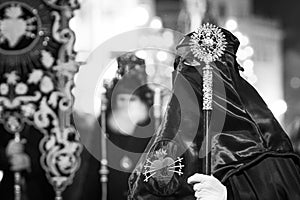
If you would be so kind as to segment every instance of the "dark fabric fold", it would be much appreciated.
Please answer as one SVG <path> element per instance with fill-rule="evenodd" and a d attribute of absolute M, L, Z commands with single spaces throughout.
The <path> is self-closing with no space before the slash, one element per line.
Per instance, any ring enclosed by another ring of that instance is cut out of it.
<path fill-rule="evenodd" d="M 227 200 L 264 200 L 268 199 L 277 200 L 285 200 L 300 199 L 300 195 L 299 190 L 300 186 L 299 182 L 300 176 L 300 171 L 299 166 L 295 164 L 295 158 L 290 155 L 271 155 L 258 162 L 254 163 L 250 166 L 249 166 L 229 177 L 224 184 L 226 185 L 228 191 L 228 195 Z"/>

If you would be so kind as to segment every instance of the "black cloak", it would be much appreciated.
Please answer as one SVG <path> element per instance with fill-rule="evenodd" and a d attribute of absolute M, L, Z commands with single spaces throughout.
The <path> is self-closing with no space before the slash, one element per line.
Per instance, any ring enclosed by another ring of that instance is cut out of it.
<path fill-rule="evenodd" d="M 299 157 L 294 153 L 290 140 L 263 100 L 253 87 L 239 75 L 241 68 L 236 60 L 236 53 L 239 46 L 239 41 L 235 36 L 225 29 L 221 29 L 226 38 L 227 44 L 225 51 L 220 60 L 212 63 L 213 71 L 213 109 L 209 129 L 211 141 L 211 172 L 217 178 L 227 187 L 228 195 L 227 200 L 235 199 L 276 200 L 282 199 L 289 200 L 300 199 L 300 178 Z M 183 38 L 177 47 L 179 55 L 175 62 L 175 76 L 173 84 L 174 92 L 170 100 L 163 122 L 146 149 L 146 153 L 140 160 L 129 180 L 129 194 L 128 199 L 156 200 L 161 199 L 195 199 L 192 185 L 187 184 L 187 178 L 195 173 L 203 173 L 203 162 L 206 155 L 203 155 L 203 140 L 202 81 L 202 68 L 204 63 L 195 61 L 189 45 L 190 36 L 194 33 L 190 33 Z"/>

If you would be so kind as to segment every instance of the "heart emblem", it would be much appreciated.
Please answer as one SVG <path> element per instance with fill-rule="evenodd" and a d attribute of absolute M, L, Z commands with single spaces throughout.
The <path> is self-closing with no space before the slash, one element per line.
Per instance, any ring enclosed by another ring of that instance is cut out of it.
<path fill-rule="evenodd" d="M 34 32 L 37 28 L 34 24 L 35 20 L 36 22 L 36 17 L 32 16 L 33 17 L 26 19 L 21 18 L 24 14 L 24 13 L 21 6 L 19 5 L 11 5 L 10 7 L 6 7 L 4 10 L 5 14 L 3 19 L 1 20 L 0 21 L 0 44 L 4 42 L 5 41 L 7 41 L 10 48 L 12 48 L 16 47 L 23 36 L 30 38 L 34 38 L 36 36 Z"/>
<path fill-rule="evenodd" d="M 182 175 L 182 168 L 185 166 L 181 164 L 183 158 L 179 158 L 179 157 L 175 160 L 167 154 L 167 150 L 166 150 L 162 148 L 153 153 L 150 159 L 148 157 L 146 165 L 144 167 L 145 171 L 144 173 L 145 177 L 146 177 L 144 181 L 147 182 L 151 177 L 155 179 L 158 183 L 158 184 L 162 186 L 166 185 L 170 182 L 173 177 L 175 173 L 179 175 Z"/>
<path fill-rule="evenodd" d="M 16 46 L 23 35 L 25 34 L 26 30 L 26 23 L 21 19 L 5 19 L 1 24 L 1 32 L 3 35 L 8 41 L 9 46 L 12 48 Z"/>
<path fill-rule="evenodd" d="M 169 167 L 173 165 L 174 161 L 172 158 L 168 157 L 167 157 L 160 160 L 155 160 L 151 166 L 151 168 L 156 169 L 157 169 L 157 173 L 156 173 L 152 176 L 159 182 L 164 182 L 162 183 L 166 184 L 170 181 L 173 176 L 174 172 L 169 170 Z"/>

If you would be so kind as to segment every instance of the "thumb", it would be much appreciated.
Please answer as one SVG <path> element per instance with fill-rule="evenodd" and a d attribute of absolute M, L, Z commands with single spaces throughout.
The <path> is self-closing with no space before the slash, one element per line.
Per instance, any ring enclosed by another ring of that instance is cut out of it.
<path fill-rule="evenodd" d="M 202 183 L 209 179 L 210 177 L 210 176 L 202 174 L 197 173 L 193 175 L 188 178 L 187 183 L 189 184 L 191 184 L 200 183 L 198 182 Z"/>

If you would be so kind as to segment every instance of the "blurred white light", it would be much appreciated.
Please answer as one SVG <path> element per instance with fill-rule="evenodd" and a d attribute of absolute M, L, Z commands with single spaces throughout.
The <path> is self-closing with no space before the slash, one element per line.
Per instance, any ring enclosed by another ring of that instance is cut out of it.
<path fill-rule="evenodd" d="M 145 70 L 148 76 L 150 76 L 150 77 L 155 75 L 155 70 L 156 72 L 154 65 L 152 64 L 148 64 L 147 66 L 146 64 L 146 69 Z"/>
<path fill-rule="evenodd" d="M 115 76 L 118 69 L 118 63 L 116 59 L 115 58 L 112 62 L 111 60 L 111 64 L 110 62 L 108 68 L 106 68 L 106 70 L 103 77 L 104 77 L 104 79 L 108 80 L 112 80 Z"/>
<path fill-rule="evenodd" d="M 151 20 L 150 25 L 150 27 L 153 28 L 159 29 L 163 27 L 163 25 L 161 19 L 159 17 L 155 17 Z"/>
<path fill-rule="evenodd" d="M 248 47 L 244 47 L 246 48 L 244 49 L 248 56 L 251 57 L 254 53 L 254 51 L 252 47 L 250 46 L 246 46 Z"/>
<path fill-rule="evenodd" d="M 76 88 L 75 87 L 71 89 L 71 92 L 74 96 L 76 93 Z"/>
<path fill-rule="evenodd" d="M 249 38 L 247 36 L 241 35 L 239 39 L 240 40 L 240 44 L 243 46 L 244 46 L 248 45 L 249 41 Z"/>
<path fill-rule="evenodd" d="M 142 59 L 146 59 L 147 57 L 147 52 L 144 50 L 140 50 L 136 52 L 135 55 L 140 58 Z"/>
<path fill-rule="evenodd" d="M 164 39 L 169 39 L 173 40 L 174 38 L 173 32 L 171 31 L 165 30 L 167 31 L 162 32 L 164 33 L 162 34 Z"/>
<path fill-rule="evenodd" d="M 241 49 L 239 49 L 237 53 L 237 58 L 243 61 L 244 60 L 248 57 L 247 52 L 245 50 Z"/>
<path fill-rule="evenodd" d="M 136 7 L 132 13 L 134 15 L 133 19 L 136 25 L 141 26 L 141 25 L 145 25 L 148 21 L 150 16 L 149 17 L 149 13 L 148 11 L 145 7 L 141 6 Z"/>
<path fill-rule="evenodd" d="M 153 36 L 149 36 L 149 41 L 152 41 L 150 43 L 153 45 L 158 46 L 162 44 L 162 42 L 163 42 L 161 37 L 156 35 L 151 35 Z"/>
<path fill-rule="evenodd" d="M 101 103 L 101 98 L 96 96 L 94 96 L 94 112 L 95 116 L 99 116 L 101 112 L 100 113 L 101 109 L 101 105 L 102 101 Z"/>
<path fill-rule="evenodd" d="M 278 117 L 283 114 L 287 111 L 287 105 L 285 101 L 281 99 L 279 100 L 277 100 L 271 104 L 270 108 L 273 113 L 276 117 Z"/>
<path fill-rule="evenodd" d="M 236 20 L 232 19 L 231 19 L 227 20 L 227 21 L 225 25 L 226 27 L 229 31 L 235 31 L 233 30 L 237 29 L 238 24 L 237 24 Z"/>
<path fill-rule="evenodd" d="M 172 77 L 172 73 L 174 70 L 174 68 L 172 67 L 166 67 L 164 71 L 164 76 L 168 77 Z"/>
<path fill-rule="evenodd" d="M 2 181 L 3 177 L 3 171 L 0 170 L 0 183 Z"/>
<path fill-rule="evenodd" d="M 290 82 L 290 86 L 295 89 L 300 88 L 300 78 L 298 77 L 295 77 L 291 78 Z"/>
<path fill-rule="evenodd" d="M 78 71 L 75 75 L 74 73 L 74 83 L 76 84 L 78 76 Z"/>
<path fill-rule="evenodd" d="M 243 34 L 241 32 L 237 31 L 233 33 L 240 41 L 243 36 Z"/>
<path fill-rule="evenodd" d="M 141 36 L 139 39 L 139 45 L 141 46 L 145 46 L 149 45 L 149 41 L 148 37 L 144 36 Z"/>
<path fill-rule="evenodd" d="M 247 70 L 248 70 L 252 72 L 253 72 L 254 62 L 252 60 L 248 59 L 243 62 L 243 66 L 247 72 Z"/>
<path fill-rule="evenodd" d="M 165 47 L 169 47 L 173 45 L 174 43 L 174 37 L 173 32 L 166 30 L 168 31 L 166 31 L 162 34 L 164 42 L 164 44 L 167 46 Z"/>
<path fill-rule="evenodd" d="M 256 75 L 254 74 L 248 78 L 250 79 L 248 80 L 250 84 L 255 84 L 256 83 L 258 79 Z"/>
<path fill-rule="evenodd" d="M 163 61 L 167 60 L 168 56 L 168 54 L 164 51 L 159 51 L 156 56 L 159 61 Z"/>
<path fill-rule="evenodd" d="M 69 22 L 69 27 L 73 30 L 77 30 L 77 25 L 76 18 L 71 18 Z"/>

